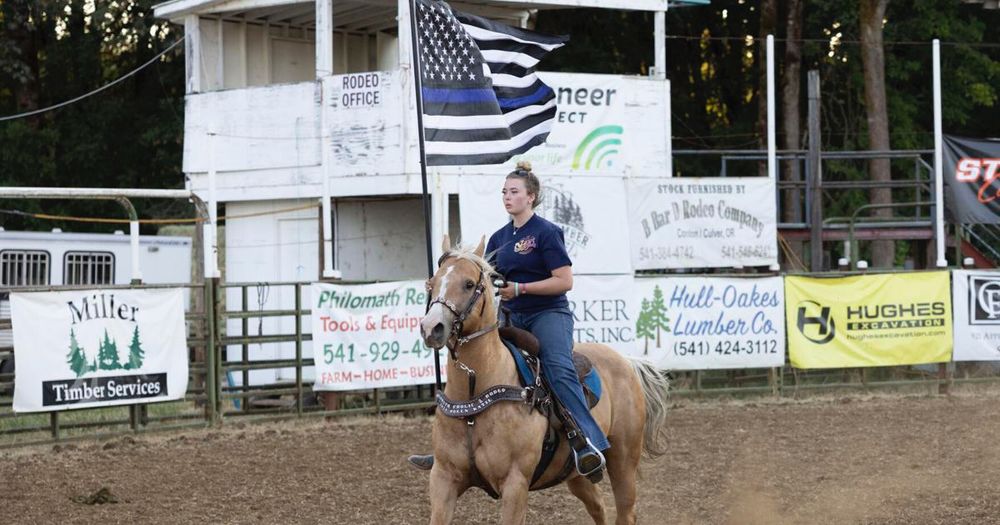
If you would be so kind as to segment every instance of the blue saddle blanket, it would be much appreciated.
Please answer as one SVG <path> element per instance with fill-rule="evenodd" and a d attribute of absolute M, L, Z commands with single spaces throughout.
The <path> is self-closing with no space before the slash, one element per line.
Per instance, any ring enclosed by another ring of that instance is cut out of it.
<path fill-rule="evenodd" d="M 523 385 L 529 385 L 534 384 L 535 379 L 534 372 L 525 358 L 521 350 L 507 340 L 502 340 L 514 359 Z M 587 375 L 581 382 L 584 388 L 592 394 L 595 400 L 600 400 L 602 392 L 602 383 L 596 366 L 593 366 Z"/>

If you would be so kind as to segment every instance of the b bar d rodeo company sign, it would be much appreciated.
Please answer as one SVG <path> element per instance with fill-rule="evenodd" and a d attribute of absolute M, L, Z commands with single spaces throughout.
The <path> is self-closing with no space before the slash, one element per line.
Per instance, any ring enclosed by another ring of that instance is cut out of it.
<path fill-rule="evenodd" d="M 1000 360 L 1000 272 L 955 270 L 952 275 L 952 284 L 954 316 L 954 361 L 977 361 Z"/>
<path fill-rule="evenodd" d="M 188 366 L 182 290 L 96 290 L 36 293 L 11 293 L 11 301 L 14 347 L 17 362 L 13 408 L 17 412 L 33 412 L 132 404 L 183 398 L 187 388 Z"/>

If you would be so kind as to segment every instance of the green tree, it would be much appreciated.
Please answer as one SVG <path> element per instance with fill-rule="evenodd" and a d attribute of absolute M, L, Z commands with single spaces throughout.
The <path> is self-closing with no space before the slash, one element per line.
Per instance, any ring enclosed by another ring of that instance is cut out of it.
<path fill-rule="evenodd" d="M 641 309 L 636 321 L 636 337 L 644 339 L 644 355 L 648 355 L 649 340 L 655 336 L 650 325 L 650 304 L 647 299 L 643 299 Z"/>
<path fill-rule="evenodd" d="M 71 328 L 70 350 L 67 356 L 67 362 L 77 377 L 84 375 L 89 369 L 84 349 L 78 345 L 75 335 L 75 331 Z"/>
<path fill-rule="evenodd" d="M 650 329 L 655 329 L 656 333 L 656 347 L 661 349 L 661 330 L 665 333 L 670 333 L 669 323 L 670 319 L 666 316 L 667 312 L 661 288 L 657 285 L 654 289 L 653 299 L 650 303 L 649 318 L 648 320 Z"/>
<path fill-rule="evenodd" d="M 104 337 L 100 344 L 100 348 L 97 359 L 100 370 L 117 370 L 122 368 L 118 354 L 117 345 L 115 341 L 110 339 L 107 330 L 105 330 Z"/>
<path fill-rule="evenodd" d="M 136 325 L 129 347 L 129 356 L 124 368 L 127 370 L 134 370 L 141 367 L 144 359 L 144 353 L 139 340 L 139 335 L 138 328 Z"/>

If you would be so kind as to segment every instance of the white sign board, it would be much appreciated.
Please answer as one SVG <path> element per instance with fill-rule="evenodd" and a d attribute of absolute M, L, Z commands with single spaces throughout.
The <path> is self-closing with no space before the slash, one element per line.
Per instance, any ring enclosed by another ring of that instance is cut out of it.
<path fill-rule="evenodd" d="M 574 276 L 573 288 L 567 295 L 574 320 L 574 338 L 577 343 L 599 343 L 608 345 L 624 355 L 636 355 L 635 322 L 638 310 L 633 289 L 634 278 L 631 274 L 623 275 L 592 276 L 580 275 Z"/>
<path fill-rule="evenodd" d="M 188 369 L 183 293 L 181 289 L 161 290 L 94 290 L 35 293 L 11 293 L 14 346 L 17 362 L 13 408 L 17 412 L 34 412 L 132 404 L 183 398 L 187 389 Z"/>
<path fill-rule="evenodd" d="M 403 110 L 403 70 L 336 75 L 322 79 L 325 97 L 325 145 L 330 151 L 331 173 L 336 176 L 403 174 L 404 151 Z"/>
<path fill-rule="evenodd" d="M 423 281 L 416 280 L 362 285 L 312 284 L 311 316 L 316 376 L 314 390 L 337 391 L 354 390 L 435 383 L 434 351 L 424 345 L 420 335 L 419 323 L 424 315 L 426 296 Z M 443 381 L 445 376 L 446 352 L 443 348 L 440 354 Z"/>
<path fill-rule="evenodd" d="M 763 266 L 777 263 L 777 226 L 774 181 L 768 178 L 755 177 L 751 178 L 673 178 L 669 180 L 631 179 L 627 182 L 632 261 L 634 269 L 709 268 L 744 266 Z"/>
<path fill-rule="evenodd" d="M 629 239 L 625 233 L 628 223 L 623 180 L 619 178 L 599 177 L 592 178 L 544 177 L 542 181 L 542 203 L 535 209 L 536 213 L 559 226 L 563 230 L 566 246 L 575 274 L 616 274 L 632 272 L 629 250 Z M 488 237 L 511 220 L 502 205 L 503 177 L 486 177 L 462 176 L 459 201 L 463 243 L 476 244 L 482 235 Z"/>
<path fill-rule="evenodd" d="M 637 279 L 635 288 L 639 305 L 636 321 L 635 338 L 641 355 L 662 368 L 679 370 L 780 367 L 785 360 L 784 292 L 783 279 L 779 277 L 757 278 L 718 278 L 701 276 Z"/>
<path fill-rule="evenodd" d="M 952 272 L 953 313 L 954 319 L 954 343 L 953 360 L 958 361 L 977 361 L 1000 360 L 1000 272 L 956 270 Z"/>

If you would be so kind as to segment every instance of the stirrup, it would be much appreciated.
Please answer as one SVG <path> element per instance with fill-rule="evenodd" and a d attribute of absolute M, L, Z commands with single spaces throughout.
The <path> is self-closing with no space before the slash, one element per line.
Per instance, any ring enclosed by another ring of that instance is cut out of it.
<path fill-rule="evenodd" d="M 585 447 L 579 451 L 573 449 L 573 451 L 577 472 L 582 476 L 586 477 L 593 483 L 597 483 L 601 481 L 603 477 L 603 471 L 606 466 L 606 461 L 604 456 L 592 443 L 589 438 L 585 438 Z"/>
<path fill-rule="evenodd" d="M 420 470 L 431 470 L 433 466 L 434 462 L 434 455 L 412 455 L 407 458 L 407 460 L 411 465 Z"/>

